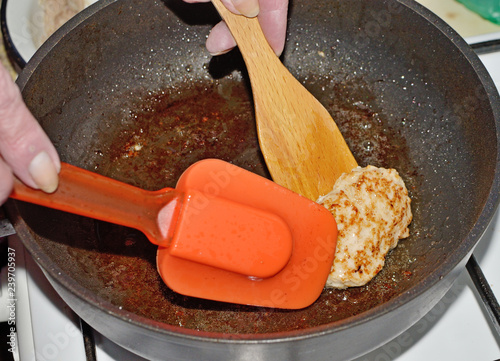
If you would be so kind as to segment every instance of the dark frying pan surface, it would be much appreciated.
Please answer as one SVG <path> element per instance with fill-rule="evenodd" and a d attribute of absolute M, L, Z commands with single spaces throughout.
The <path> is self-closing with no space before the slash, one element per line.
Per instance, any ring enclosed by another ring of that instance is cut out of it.
<path fill-rule="evenodd" d="M 406 7 L 392 1 L 303 1 L 294 1 L 284 62 L 296 77 L 331 111 L 359 163 L 396 168 L 405 180 L 411 194 L 414 217 L 410 235 L 389 256 L 382 272 L 368 286 L 344 290 L 325 290 L 318 301 L 304 310 L 288 311 L 223 304 L 179 296 L 165 287 L 155 269 L 155 247 L 134 230 L 24 204 L 17 204 L 35 242 L 27 248 L 45 254 L 38 261 L 51 260 L 45 268 L 59 271 L 91 293 L 123 310 L 168 325 L 212 332 L 249 334 L 299 330 L 327 324 L 340 325 L 351 317 L 398 300 L 406 293 L 417 293 L 449 272 L 474 246 L 465 240 L 482 211 L 491 188 L 497 160 L 496 128 L 489 100 L 473 68 L 459 50 L 440 31 Z M 63 160 L 150 190 L 173 185 L 186 166 L 199 159 L 216 156 L 263 175 L 268 175 L 257 144 L 249 87 L 240 57 L 236 52 L 212 60 L 204 49 L 205 36 L 216 16 L 208 6 L 191 6 L 168 0 L 169 11 L 162 1 L 122 1 L 111 4 L 59 40 L 51 39 L 54 48 L 27 79 L 23 92 L 25 100 L 57 146 Z"/>

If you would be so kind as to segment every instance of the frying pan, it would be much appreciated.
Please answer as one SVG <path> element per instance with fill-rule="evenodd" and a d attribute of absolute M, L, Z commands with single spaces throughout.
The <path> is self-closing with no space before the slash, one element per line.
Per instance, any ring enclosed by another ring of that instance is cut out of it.
<path fill-rule="evenodd" d="M 414 216 L 410 235 L 388 256 L 386 266 L 368 286 L 343 290 L 325 290 L 312 307 L 291 311 L 233 305 L 182 297 L 165 288 L 154 269 L 154 250 L 143 236 L 132 230 L 19 202 L 9 202 L 8 211 L 17 232 L 62 298 L 93 328 L 125 348 L 151 360 L 333 360 L 347 360 L 368 352 L 404 332 L 436 304 L 456 279 L 490 221 L 498 203 L 500 100 L 493 83 L 476 55 L 456 33 L 430 12 L 411 0 L 329 0 L 319 1 L 295 0 L 291 3 L 287 46 L 282 60 L 289 69 L 331 112 L 360 164 L 397 168 L 409 188 Z M 43 45 L 26 66 L 17 81 L 28 106 L 45 129 L 66 162 L 151 190 L 173 185 L 184 169 L 199 158 L 218 157 L 260 174 L 268 175 L 257 144 L 248 80 L 238 51 L 212 59 L 204 48 L 205 37 L 217 17 L 210 5 L 189 5 L 173 0 L 102 0 L 73 18 Z"/>

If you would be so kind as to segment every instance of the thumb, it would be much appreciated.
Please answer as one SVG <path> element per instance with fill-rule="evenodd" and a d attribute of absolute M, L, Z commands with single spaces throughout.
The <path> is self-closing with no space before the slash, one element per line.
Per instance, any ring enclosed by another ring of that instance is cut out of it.
<path fill-rule="evenodd" d="M 23 101 L 19 90 L 4 67 L 0 66 L 0 154 L 6 164 L 16 176 L 28 186 L 48 192 L 54 192 L 58 185 L 58 173 L 60 169 L 60 162 L 57 152 L 42 128 L 29 111 Z"/>

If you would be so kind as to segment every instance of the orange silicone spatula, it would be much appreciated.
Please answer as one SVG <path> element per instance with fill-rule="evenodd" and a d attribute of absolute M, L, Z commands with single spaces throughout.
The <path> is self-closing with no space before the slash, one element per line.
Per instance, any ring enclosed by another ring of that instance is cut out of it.
<path fill-rule="evenodd" d="M 191 296 L 227 302 L 290 308 L 305 307 L 316 299 L 324 284 L 332 263 L 336 237 L 336 227 L 332 215 L 322 207 L 261 177 L 223 161 L 209 159 L 193 164 L 180 178 L 177 187 L 151 192 L 66 164 L 62 165 L 59 188 L 52 194 L 34 190 L 16 181 L 11 198 L 33 203 L 138 229 L 145 233 L 150 241 L 159 246 L 157 260 L 158 270 L 165 283 L 176 292 Z M 314 288 L 307 282 L 297 281 L 305 276 L 317 278 Z M 302 224 L 304 215 L 312 221 L 305 230 Z M 305 250 L 306 245 L 321 245 L 322 249 Z M 306 288 L 311 290 L 306 298 L 298 294 Z M 280 290 L 278 302 L 270 303 L 276 297 L 276 289 Z M 298 302 L 290 297 L 308 300 Z M 290 214 L 290 207 L 296 208 Z"/>

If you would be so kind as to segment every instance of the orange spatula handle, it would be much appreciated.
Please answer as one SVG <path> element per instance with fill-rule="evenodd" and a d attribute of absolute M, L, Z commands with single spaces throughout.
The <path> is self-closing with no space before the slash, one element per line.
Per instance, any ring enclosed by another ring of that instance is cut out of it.
<path fill-rule="evenodd" d="M 161 244 L 165 241 L 158 230 L 157 217 L 158 211 L 177 197 L 177 192 L 173 189 L 166 189 L 155 192 L 147 191 L 71 165 L 63 162 L 59 178 L 59 187 L 54 193 L 50 194 L 28 187 L 18 180 L 15 181 L 14 189 L 10 197 L 16 199 L 92 218 L 142 230 L 154 244 Z"/>

